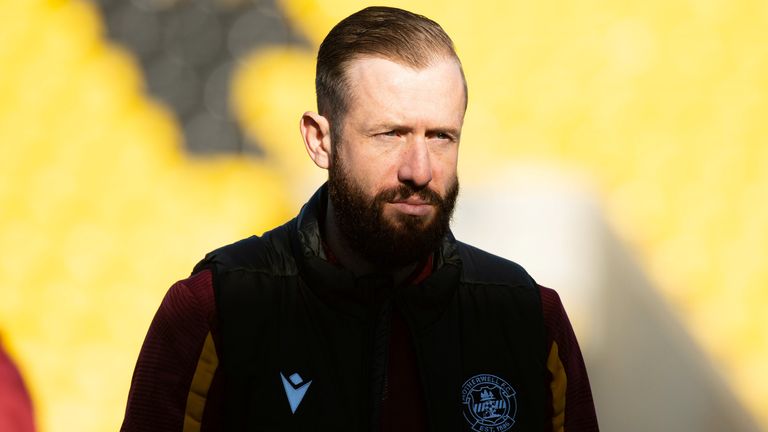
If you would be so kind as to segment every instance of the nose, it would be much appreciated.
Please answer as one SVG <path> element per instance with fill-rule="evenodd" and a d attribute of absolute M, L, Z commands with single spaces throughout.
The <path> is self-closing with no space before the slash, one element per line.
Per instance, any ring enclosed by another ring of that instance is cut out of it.
<path fill-rule="evenodd" d="M 402 183 L 409 183 L 418 188 L 426 187 L 432 179 L 432 171 L 429 151 L 425 137 L 412 137 L 403 150 L 401 157 L 401 162 L 398 171 L 398 180 Z"/>

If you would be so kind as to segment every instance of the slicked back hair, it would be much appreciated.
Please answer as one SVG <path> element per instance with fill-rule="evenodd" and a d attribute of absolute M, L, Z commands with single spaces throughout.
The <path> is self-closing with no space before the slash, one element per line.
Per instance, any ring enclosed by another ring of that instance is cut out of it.
<path fill-rule="evenodd" d="M 328 118 L 331 125 L 332 140 L 336 141 L 341 131 L 342 120 L 347 111 L 350 94 L 350 85 L 345 72 L 350 62 L 364 56 L 380 57 L 418 69 L 428 67 L 436 61 L 446 59 L 455 59 L 461 70 L 461 66 L 452 41 L 439 24 L 423 16 L 401 9 L 389 7 L 368 7 L 347 17 L 334 26 L 325 38 L 319 48 L 316 70 L 316 93 L 319 114 Z M 466 84 L 464 80 L 465 102 L 467 97 Z"/>

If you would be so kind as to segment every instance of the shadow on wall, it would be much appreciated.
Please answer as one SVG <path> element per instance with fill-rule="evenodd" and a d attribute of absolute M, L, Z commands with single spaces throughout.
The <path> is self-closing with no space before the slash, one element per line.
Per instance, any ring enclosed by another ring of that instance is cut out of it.
<path fill-rule="evenodd" d="M 745 408 L 738 402 L 722 377 L 684 328 L 658 291 L 649 281 L 627 248 L 608 226 L 595 196 L 583 178 L 544 167 L 515 165 L 504 171 L 510 173 L 487 184 L 463 188 L 453 230 L 458 238 L 517 262 L 524 266 L 540 284 L 557 289 L 571 318 L 587 363 L 601 430 L 629 432 L 672 432 L 687 431 L 710 432 L 752 432 L 760 430 Z"/>
<path fill-rule="evenodd" d="M 601 242 L 604 246 L 604 309 L 599 311 L 605 323 L 602 350 L 588 354 L 591 359 L 591 370 L 596 401 L 605 430 L 642 431 L 756 432 L 760 430 L 753 418 L 737 400 L 721 374 L 685 330 L 676 316 L 643 273 L 636 262 L 616 237 L 607 228 Z"/>

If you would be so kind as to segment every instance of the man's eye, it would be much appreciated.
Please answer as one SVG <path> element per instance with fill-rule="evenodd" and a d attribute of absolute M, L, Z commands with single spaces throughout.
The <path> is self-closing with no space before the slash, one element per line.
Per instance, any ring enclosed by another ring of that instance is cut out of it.
<path fill-rule="evenodd" d="M 385 132 L 381 135 L 394 137 L 398 136 L 398 135 L 397 131 L 393 130 Z"/>

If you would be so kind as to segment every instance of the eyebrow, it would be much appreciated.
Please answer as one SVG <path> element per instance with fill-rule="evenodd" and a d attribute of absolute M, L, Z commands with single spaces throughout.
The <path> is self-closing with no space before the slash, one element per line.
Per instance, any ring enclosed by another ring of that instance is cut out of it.
<path fill-rule="evenodd" d="M 383 130 L 392 130 L 407 131 L 411 131 L 414 129 L 412 127 L 401 125 L 397 123 L 378 123 L 366 128 L 367 132 L 371 132 Z M 458 137 L 460 136 L 460 130 L 452 127 L 433 127 L 425 129 L 427 133 L 446 133 Z"/>

